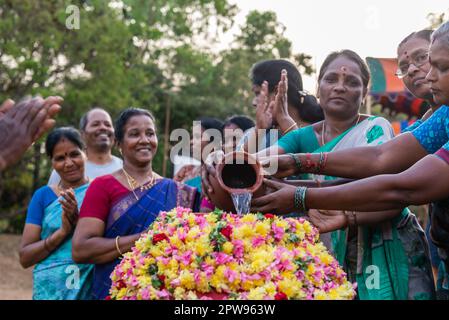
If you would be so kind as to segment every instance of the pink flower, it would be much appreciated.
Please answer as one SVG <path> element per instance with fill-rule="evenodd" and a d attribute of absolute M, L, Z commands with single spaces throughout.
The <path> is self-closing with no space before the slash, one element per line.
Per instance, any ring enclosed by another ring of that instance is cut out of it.
<path fill-rule="evenodd" d="M 220 252 L 219 252 L 215 254 L 215 259 L 217 264 L 220 265 L 225 264 L 232 261 L 233 260 L 232 257 L 224 253 Z"/>
<path fill-rule="evenodd" d="M 283 259 L 285 260 L 282 260 L 279 264 L 278 262 L 278 266 L 277 266 L 280 271 L 293 270 L 293 267 L 289 260 Z"/>
<path fill-rule="evenodd" d="M 177 279 L 172 280 L 170 283 L 171 286 L 176 287 L 180 286 L 181 282 L 180 279 L 176 278 Z"/>
<path fill-rule="evenodd" d="M 181 241 L 185 242 L 185 241 L 187 234 L 184 230 L 180 229 L 178 229 L 177 232 L 178 237 Z"/>
<path fill-rule="evenodd" d="M 238 275 L 237 272 L 234 271 L 229 268 L 226 268 L 224 275 L 228 280 L 230 283 L 234 282 Z"/>
<path fill-rule="evenodd" d="M 284 229 L 280 227 L 276 226 L 273 222 L 272 227 L 272 228 L 274 235 L 274 239 L 277 241 L 281 241 L 285 233 Z"/>
<path fill-rule="evenodd" d="M 184 254 L 179 257 L 180 262 L 187 266 L 188 265 L 189 265 L 191 261 L 192 252 L 193 251 L 189 250 L 188 251 L 184 253 Z"/>
<path fill-rule="evenodd" d="M 257 247 L 261 245 L 265 242 L 265 238 L 261 236 L 257 236 L 259 237 L 255 237 L 252 242 L 253 247 Z"/>
<path fill-rule="evenodd" d="M 203 270 L 207 277 L 209 277 L 213 275 L 214 271 L 214 267 L 203 262 L 201 265 L 202 270 Z"/>
<path fill-rule="evenodd" d="M 165 289 L 163 290 L 157 291 L 156 294 L 159 299 L 163 299 L 168 300 L 170 297 L 170 293 Z"/>
<path fill-rule="evenodd" d="M 143 288 L 145 289 L 142 289 L 141 293 L 143 301 L 144 300 L 149 300 L 150 298 L 150 293 L 148 289 L 147 288 Z"/>
<path fill-rule="evenodd" d="M 243 258 L 244 252 L 244 244 L 242 240 L 234 240 L 233 242 L 232 240 L 233 247 L 234 245 L 233 254 L 234 254 L 237 259 Z"/>
<path fill-rule="evenodd" d="M 200 215 L 196 215 L 195 217 L 195 221 L 196 225 L 197 225 L 201 228 L 199 229 L 202 230 L 207 226 L 207 221 L 204 216 Z"/>
<path fill-rule="evenodd" d="M 198 270 L 194 270 L 194 280 L 197 285 L 199 285 L 201 281 L 201 272 Z"/>

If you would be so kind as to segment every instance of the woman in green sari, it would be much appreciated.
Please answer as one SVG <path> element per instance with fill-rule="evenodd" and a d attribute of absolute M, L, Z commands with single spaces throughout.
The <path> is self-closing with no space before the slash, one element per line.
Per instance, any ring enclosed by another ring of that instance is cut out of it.
<path fill-rule="evenodd" d="M 84 153 L 84 144 L 79 133 L 75 128 L 57 128 L 49 134 L 46 141 L 46 152 L 51 160 L 52 166 L 62 179 L 58 185 L 45 186 L 35 191 L 29 206 L 20 249 L 20 262 L 23 267 L 27 268 L 34 265 L 33 274 L 33 299 L 40 300 L 72 300 L 89 299 L 91 290 L 93 265 L 89 264 L 77 264 L 72 259 L 72 235 L 78 219 L 78 210 L 82 203 L 89 184 L 84 172 L 86 157 Z"/>
<path fill-rule="evenodd" d="M 393 210 L 380 213 L 357 213 L 357 220 L 354 213 L 335 212 L 334 219 L 329 212 L 323 214 L 316 210 L 310 210 L 308 214 L 323 234 L 322 239 L 346 271 L 351 281 L 358 283 L 358 299 L 432 299 L 434 295 L 434 288 L 427 242 L 423 231 L 414 215 L 406 208 L 402 210 Z M 329 55 L 324 62 L 320 71 L 318 93 L 325 116 L 324 121 L 290 132 L 280 139 L 276 145 L 258 154 L 260 155 L 280 154 L 309 153 L 332 152 L 362 146 L 372 146 L 381 144 L 393 138 L 393 131 L 389 122 L 383 118 L 360 114 L 359 110 L 367 93 L 370 76 L 368 68 L 363 60 L 355 53 L 349 50 L 343 50 Z M 282 105 L 287 81 L 285 73 L 279 85 L 278 100 Z M 260 203 L 255 198 L 252 211 L 272 212 L 273 208 Z M 336 179 L 335 177 L 311 175 L 319 181 Z M 292 208 L 277 208 L 278 213 L 292 212 Z M 326 159 L 322 157 L 321 164 L 325 163 Z M 329 236 L 324 233 L 332 230 Z"/>

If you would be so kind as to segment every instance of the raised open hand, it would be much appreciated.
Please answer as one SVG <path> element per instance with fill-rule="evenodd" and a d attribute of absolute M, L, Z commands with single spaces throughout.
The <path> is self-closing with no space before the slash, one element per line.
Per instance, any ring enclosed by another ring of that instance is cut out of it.
<path fill-rule="evenodd" d="M 268 82 L 264 81 L 261 86 L 261 90 L 257 98 L 256 117 L 256 129 L 267 129 L 271 128 L 273 121 L 273 108 L 274 104 L 270 103 L 270 99 L 268 87 Z"/>

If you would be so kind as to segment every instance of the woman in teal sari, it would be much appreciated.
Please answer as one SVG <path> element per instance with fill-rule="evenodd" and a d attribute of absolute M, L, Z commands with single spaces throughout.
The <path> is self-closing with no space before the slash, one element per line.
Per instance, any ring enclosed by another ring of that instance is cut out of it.
<path fill-rule="evenodd" d="M 317 225 L 322 233 L 332 231 L 330 236 L 322 235 L 323 240 L 348 274 L 350 281 L 357 282 L 359 299 L 432 299 L 434 295 L 434 287 L 427 244 L 424 233 L 415 216 L 406 208 L 402 210 L 393 210 L 373 213 L 337 212 L 324 214 L 316 210 L 310 210 L 308 214 L 313 223 Z M 357 54 L 349 50 L 329 54 L 320 71 L 318 92 L 326 120 L 317 124 L 290 132 L 279 140 L 277 146 L 272 147 L 262 154 L 291 154 L 292 158 L 300 165 L 293 153 L 325 153 L 357 147 L 379 145 L 393 138 L 393 131 L 388 121 L 380 117 L 361 115 L 359 111 L 363 99 L 367 93 L 370 75 L 367 66 Z M 253 200 L 253 210 L 264 212 L 281 212 L 280 208 L 275 208 L 263 198 Z M 310 177 L 319 180 L 334 180 L 336 177 L 314 175 Z M 287 81 L 284 75 L 279 94 L 281 97 Z M 327 160 L 323 157 L 318 164 L 317 170 Z"/>
<path fill-rule="evenodd" d="M 88 185 L 84 172 L 84 168 L 86 157 L 84 153 L 84 145 L 78 130 L 71 128 L 58 128 L 49 134 L 46 141 L 46 151 L 51 160 L 52 166 L 61 177 L 59 185 L 44 186 L 35 192 L 29 206 L 20 249 L 20 262 L 23 267 L 27 268 L 34 265 L 33 276 L 33 299 L 46 300 L 86 299 L 90 296 L 93 265 L 85 264 L 76 264 L 72 259 L 72 234 L 78 219 L 78 209 L 83 201 Z"/>
<path fill-rule="evenodd" d="M 131 250 L 135 242 L 151 225 L 161 211 L 168 211 L 178 206 L 186 207 L 198 212 L 199 204 L 199 194 L 196 189 L 162 177 L 153 171 L 152 161 L 157 151 L 158 141 L 156 133 L 155 120 L 152 114 L 146 110 L 134 108 L 128 108 L 122 112 L 116 122 L 115 129 L 116 140 L 124 159 L 123 168 L 109 175 L 97 178 L 90 185 L 80 212 L 80 220 L 77 226 L 73 240 L 73 257 L 75 261 L 95 264 L 92 294 L 92 299 L 104 299 L 108 297 L 111 284 L 110 274 L 119 262 L 123 254 Z"/>

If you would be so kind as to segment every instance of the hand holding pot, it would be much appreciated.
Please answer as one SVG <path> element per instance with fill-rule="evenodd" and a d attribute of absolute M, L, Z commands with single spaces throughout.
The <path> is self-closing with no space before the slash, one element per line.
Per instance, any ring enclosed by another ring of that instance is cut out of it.
<path fill-rule="evenodd" d="M 269 212 L 279 214 L 288 214 L 293 212 L 296 210 L 294 206 L 294 195 L 297 187 L 291 185 L 267 179 L 264 179 L 263 182 L 266 187 L 272 189 L 273 191 L 266 195 L 257 198 L 253 198 L 251 205 L 251 212 L 256 212 L 267 213 Z"/>

